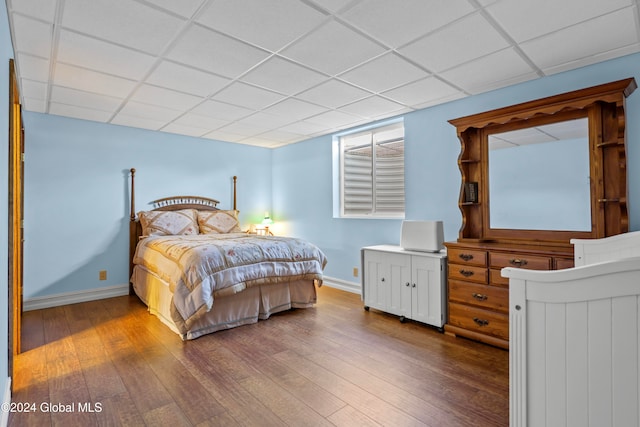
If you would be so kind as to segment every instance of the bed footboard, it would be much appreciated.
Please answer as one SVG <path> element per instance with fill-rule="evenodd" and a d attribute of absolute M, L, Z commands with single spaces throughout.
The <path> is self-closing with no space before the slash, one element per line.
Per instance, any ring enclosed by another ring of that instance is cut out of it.
<path fill-rule="evenodd" d="M 502 275 L 510 280 L 510 425 L 514 427 L 559 425 L 572 426 L 640 426 L 640 319 L 639 315 L 640 295 L 640 256 L 557 271 L 538 271 L 510 268 L 502 269 Z"/>

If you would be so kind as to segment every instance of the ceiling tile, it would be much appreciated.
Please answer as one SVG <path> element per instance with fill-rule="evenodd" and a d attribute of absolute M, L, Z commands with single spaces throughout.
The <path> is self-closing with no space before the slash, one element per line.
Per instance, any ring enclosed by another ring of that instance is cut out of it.
<path fill-rule="evenodd" d="M 171 121 L 178 117 L 182 113 L 179 111 L 159 106 L 147 104 L 135 101 L 128 101 L 121 109 L 119 113 L 123 115 L 157 120 L 166 122 Z"/>
<path fill-rule="evenodd" d="M 504 1 L 496 2 L 486 9 L 516 42 L 522 42 L 566 27 L 627 6 L 634 4 L 633 0 L 564 0 L 560 1 L 554 0 L 539 0 L 535 1 Z M 630 10 L 626 13 L 634 14 Z"/>
<path fill-rule="evenodd" d="M 476 94 L 521 82 L 539 77 L 535 70 L 519 55 L 512 48 L 508 48 L 500 51 L 480 58 L 440 74 L 441 77 L 471 94 Z"/>
<path fill-rule="evenodd" d="M 332 79 L 315 87 L 297 95 L 297 98 L 304 100 L 331 108 L 336 108 L 342 105 L 348 104 L 371 95 L 371 93 L 338 80 Z"/>
<path fill-rule="evenodd" d="M 224 131 L 216 130 L 202 136 L 203 138 L 221 141 L 232 142 L 237 142 L 242 140 L 246 138 L 246 136 Z"/>
<path fill-rule="evenodd" d="M 276 142 L 287 144 L 288 143 L 296 142 L 304 138 L 304 136 L 299 134 L 292 133 L 281 130 L 273 130 L 275 131 L 270 131 L 260 135 L 260 137 L 269 140 Z"/>
<path fill-rule="evenodd" d="M 171 89 L 205 97 L 218 91 L 230 83 L 230 79 L 211 74 L 168 61 L 162 61 L 151 73 L 146 80 L 146 82 Z"/>
<path fill-rule="evenodd" d="M 241 135 L 245 137 L 253 136 L 264 132 L 268 130 L 264 126 L 253 124 L 249 122 L 244 122 L 242 123 L 236 122 L 230 124 L 219 129 L 218 130 L 222 132 L 226 132 L 234 134 Z"/>
<path fill-rule="evenodd" d="M 142 85 L 137 88 L 130 98 L 132 100 L 182 111 L 191 109 L 198 104 L 204 101 L 204 98 L 186 94 L 163 88 L 147 85 Z"/>
<path fill-rule="evenodd" d="M 325 126 L 321 125 L 307 121 L 299 121 L 278 129 L 290 133 L 303 135 L 307 135 L 307 136 L 321 133 L 325 130 Z"/>
<path fill-rule="evenodd" d="M 234 78 L 244 73 L 251 68 L 268 57 L 270 53 L 212 31 L 197 25 L 192 25 L 174 45 L 166 57 L 175 61 L 193 66 L 212 73 Z"/>
<path fill-rule="evenodd" d="M 156 120 L 127 115 L 128 114 L 119 113 L 112 119 L 110 123 L 123 126 L 153 130 L 158 130 L 166 125 L 166 121 Z"/>
<path fill-rule="evenodd" d="M 282 51 L 282 54 L 294 60 L 330 75 L 335 75 L 383 53 L 385 49 L 372 41 L 341 24 L 332 20 L 307 36 Z"/>
<path fill-rule="evenodd" d="M 341 108 L 341 111 L 347 112 L 356 115 L 371 119 L 383 117 L 389 117 L 403 111 L 409 111 L 405 106 L 378 96 L 374 96 L 354 103 Z"/>
<path fill-rule="evenodd" d="M 61 29 L 57 52 L 57 60 L 69 64 L 102 72 L 108 74 L 137 80 L 143 77 L 149 70 L 156 59 L 152 56 L 144 54 L 109 43 Z"/>
<path fill-rule="evenodd" d="M 246 125 L 248 127 L 256 126 L 262 128 L 261 132 L 278 128 L 291 123 L 294 121 L 292 118 L 284 116 L 271 114 L 263 112 L 259 112 L 242 119 L 238 120 L 235 124 L 242 126 Z"/>
<path fill-rule="evenodd" d="M 9 0 L 6 5 L 13 11 L 28 15 L 38 19 L 44 20 L 50 23 L 53 23 L 54 19 L 57 1 L 53 0 L 46 1 L 38 0 Z"/>
<path fill-rule="evenodd" d="M 279 57 L 274 56 L 258 66 L 242 77 L 241 80 L 246 82 L 282 93 L 291 95 L 299 92 L 309 87 L 314 86 L 328 78 L 321 74 L 301 66 Z M 297 76 L 292 79 L 291 76 Z"/>
<path fill-rule="evenodd" d="M 101 122 L 107 122 L 112 114 L 109 112 L 70 105 L 58 104 L 53 102 L 49 104 L 49 113 L 51 114 L 80 119 Z"/>
<path fill-rule="evenodd" d="M 478 14 L 473 14 L 403 48 L 399 51 L 404 55 L 434 72 L 439 72 L 510 46 L 493 27 Z"/>
<path fill-rule="evenodd" d="M 22 79 L 21 83 L 20 90 L 21 97 L 22 96 L 29 98 L 42 100 L 46 100 L 47 96 L 48 86 L 46 83 L 35 81 Z"/>
<path fill-rule="evenodd" d="M 326 109 L 317 105 L 302 101 L 293 98 L 289 98 L 270 107 L 264 110 L 267 113 L 290 118 L 289 122 L 306 118 L 320 113 L 325 111 Z"/>
<path fill-rule="evenodd" d="M 356 116 L 338 111 L 329 111 L 307 119 L 306 121 L 317 124 L 322 125 L 332 129 L 337 129 L 346 127 L 351 125 L 355 125 L 362 122 L 362 117 Z"/>
<path fill-rule="evenodd" d="M 598 62 L 605 61 L 640 52 L 640 42 L 620 48 L 614 49 L 598 54 L 586 57 L 581 59 L 550 66 L 543 69 L 545 75 L 551 75 L 557 73 L 568 71 L 593 64 Z"/>
<path fill-rule="evenodd" d="M 321 9 L 326 10 L 332 13 L 337 12 L 343 9 L 348 5 L 354 3 L 354 0 L 312 0 L 309 2 L 320 6 Z"/>
<path fill-rule="evenodd" d="M 15 35 L 14 47 L 17 52 L 25 53 L 44 58 L 49 58 L 51 54 L 51 47 L 53 30 L 51 25 L 43 23 L 39 21 L 16 14 L 13 17 L 13 27 Z"/>
<path fill-rule="evenodd" d="M 321 135 L 535 78 L 626 55 L 640 52 L 637 0 L 405 0 L 398 2 L 379 0 L 208 0 L 6 0 L 24 111 L 46 112 L 123 125 L 267 147 L 274 147 Z"/>
<path fill-rule="evenodd" d="M 58 63 L 55 68 L 52 84 L 89 92 L 125 98 L 133 89 L 136 83 L 133 81 L 100 73 L 93 71 L 64 64 Z"/>
<path fill-rule="evenodd" d="M 90 108 L 114 113 L 123 102 L 123 98 L 119 98 L 110 96 L 97 94 L 58 86 L 53 86 L 51 92 L 51 102 L 69 105 L 74 105 L 78 107 Z"/>
<path fill-rule="evenodd" d="M 193 108 L 192 112 L 197 114 L 211 117 L 222 120 L 233 121 L 249 115 L 254 112 L 250 109 L 212 100 L 208 100 Z"/>
<path fill-rule="evenodd" d="M 621 46 L 638 44 L 638 38 L 636 18 L 630 7 L 592 20 L 579 26 L 573 26 L 521 44 L 522 49 L 533 62 L 540 68 L 544 70 L 548 68 L 598 55 Z M 603 28 L 615 28 L 615 31 L 602 31 Z"/>
<path fill-rule="evenodd" d="M 250 43 L 275 52 L 306 33 L 309 29 L 319 25 L 326 15 L 298 0 L 271 0 L 267 2 L 263 0 L 236 0 L 234 1 L 225 1 L 211 2 L 210 6 L 199 16 L 197 21 L 215 30 L 223 32 Z"/>
<path fill-rule="evenodd" d="M 400 3 L 384 0 L 365 0 L 340 15 L 373 37 L 391 47 L 398 47 L 414 40 L 419 37 L 435 30 L 475 10 L 467 0 L 404 0 Z"/>
<path fill-rule="evenodd" d="M 462 93 L 458 89 L 450 85 L 435 77 L 431 77 L 383 93 L 385 96 L 406 105 L 413 107 L 420 105 L 426 102 L 435 102 L 438 100 L 447 98 Z"/>
<path fill-rule="evenodd" d="M 428 73 L 393 53 L 389 53 L 377 58 L 362 65 L 339 76 L 340 79 L 345 80 L 356 85 L 378 93 L 428 76 Z"/>
<path fill-rule="evenodd" d="M 257 109 L 261 109 L 267 106 L 275 103 L 285 98 L 284 96 L 267 90 L 241 83 L 235 83 L 216 94 L 213 98 L 217 100 L 248 108 Z"/>
<path fill-rule="evenodd" d="M 228 120 L 216 118 L 208 116 L 192 113 L 194 112 L 188 112 L 176 119 L 173 123 L 183 126 L 192 126 L 209 131 L 219 128 L 227 124 Z"/>
<path fill-rule="evenodd" d="M 182 0 L 178 1 L 172 0 L 145 0 L 148 2 L 170 11 L 186 18 L 191 18 L 201 6 L 202 4 L 207 2 L 207 0 Z"/>
<path fill-rule="evenodd" d="M 173 122 L 161 128 L 160 131 L 165 132 L 195 137 L 199 137 L 209 132 L 211 129 L 202 128 L 192 125 L 187 126 L 178 124 L 175 122 Z"/>
<path fill-rule="evenodd" d="M 44 100 L 36 99 L 25 97 L 23 97 L 23 101 L 22 106 L 24 110 L 32 112 L 42 113 L 46 113 L 46 104 Z"/>
<path fill-rule="evenodd" d="M 155 54 L 160 53 L 178 33 L 185 21 L 169 14 L 135 1 L 123 0 L 65 0 L 62 22 L 63 26 L 81 32 L 126 46 Z"/>
<path fill-rule="evenodd" d="M 23 78 L 45 82 L 49 81 L 49 71 L 50 65 L 49 60 L 35 57 L 27 54 L 18 53 L 16 56 L 16 63 L 20 77 Z"/>

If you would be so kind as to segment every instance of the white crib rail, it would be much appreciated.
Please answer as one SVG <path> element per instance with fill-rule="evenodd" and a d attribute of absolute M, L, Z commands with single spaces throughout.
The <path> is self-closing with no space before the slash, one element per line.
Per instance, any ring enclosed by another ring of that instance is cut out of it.
<path fill-rule="evenodd" d="M 557 271 L 538 271 L 510 268 L 502 269 L 502 275 L 510 279 L 510 424 L 513 427 L 559 426 L 638 426 L 640 422 L 640 316 L 640 256 Z"/>
<path fill-rule="evenodd" d="M 570 241 L 574 246 L 574 262 L 576 267 L 600 262 L 634 256 L 640 256 L 640 231 L 636 231 L 598 239 L 573 239 Z"/>

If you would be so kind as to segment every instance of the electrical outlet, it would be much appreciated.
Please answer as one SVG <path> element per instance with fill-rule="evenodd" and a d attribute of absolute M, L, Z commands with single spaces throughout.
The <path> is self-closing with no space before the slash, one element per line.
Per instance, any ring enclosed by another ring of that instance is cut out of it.
<path fill-rule="evenodd" d="M 358 272 L 358 267 L 354 267 L 353 270 L 353 275 L 354 277 L 358 277 L 359 271 Z"/>
<path fill-rule="evenodd" d="M 103 270 L 99 271 L 99 280 L 104 281 L 102 280 L 107 280 L 107 272 L 106 270 Z"/>

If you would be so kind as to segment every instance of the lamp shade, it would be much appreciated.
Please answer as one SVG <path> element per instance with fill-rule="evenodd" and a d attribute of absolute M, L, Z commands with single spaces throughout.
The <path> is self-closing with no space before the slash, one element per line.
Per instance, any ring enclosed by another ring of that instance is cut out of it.
<path fill-rule="evenodd" d="M 265 212 L 264 218 L 261 223 L 263 225 L 268 226 L 273 224 L 273 220 L 270 218 L 269 213 L 270 212 Z"/>

